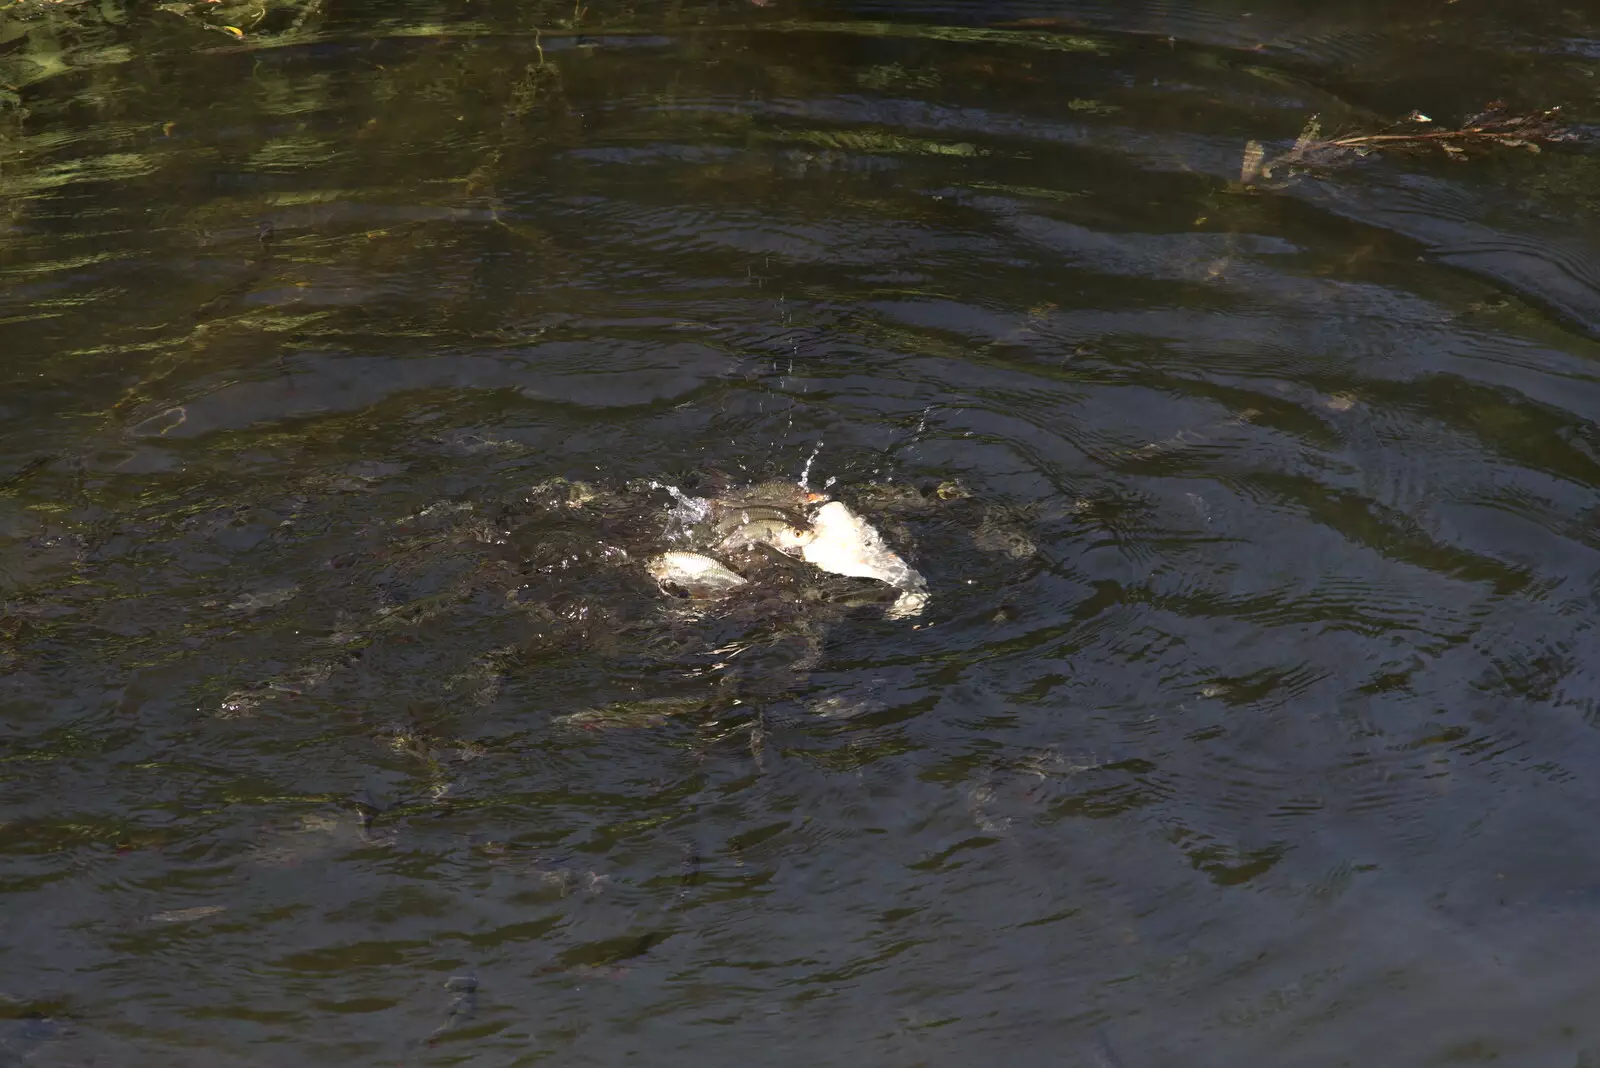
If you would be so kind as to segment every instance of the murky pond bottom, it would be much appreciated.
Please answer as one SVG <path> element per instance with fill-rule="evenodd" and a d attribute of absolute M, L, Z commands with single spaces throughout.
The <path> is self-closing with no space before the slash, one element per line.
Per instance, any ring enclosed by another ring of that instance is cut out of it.
<path fill-rule="evenodd" d="M 1283 153 L 1312 114 L 1355 128 L 1420 107 L 1445 123 L 1496 96 L 1589 121 L 1598 28 L 1554 6 L 1422 15 L 1067 4 L 783 9 L 781 1 L 733 10 L 586 13 L 574 29 L 490 9 L 475 23 L 355 10 L 283 41 L 213 38 L 107 58 L 31 85 L 4 117 L 0 564 L 0 1064 L 975 1064 L 1585 1065 L 1600 1058 L 1595 764 L 1599 441 L 1592 162 L 1582 141 L 1545 153 L 1360 159 L 1329 173 L 1240 182 L 1250 140 Z M 683 500 L 768 480 L 804 481 L 850 506 L 926 581 L 927 605 L 896 619 L 893 588 L 745 556 L 752 582 L 709 599 L 675 596 L 649 574 Z"/>

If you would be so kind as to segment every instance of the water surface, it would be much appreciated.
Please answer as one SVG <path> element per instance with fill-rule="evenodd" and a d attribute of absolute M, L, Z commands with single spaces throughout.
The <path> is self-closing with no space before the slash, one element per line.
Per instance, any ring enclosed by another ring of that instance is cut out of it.
<path fill-rule="evenodd" d="M 0 1064 L 249 1064 L 1055 1064 L 1196 1065 L 1586 1065 L 1600 1057 L 1596 800 L 1600 268 L 1594 162 L 1584 139 L 1537 154 L 1371 159 L 1325 174 L 1241 187 L 1246 142 L 1283 152 L 1314 113 L 1330 128 L 1374 129 L 1414 109 L 1454 122 L 1496 98 L 1593 122 L 1600 25 L 1559 4 L 879 3 L 773 3 L 654 10 L 350 5 L 234 38 L 158 12 L 60 34 L 62 67 L 12 73 L 0 171 L 0 413 Z M 668 503 L 638 486 L 800 476 L 808 462 L 927 575 L 934 599 L 914 623 L 860 608 L 684 620 L 637 564 Z M 551 479 L 584 480 L 625 503 L 562 511 Z M 945 484 L 972 497 L 910 508 L 881 489 Z"/>

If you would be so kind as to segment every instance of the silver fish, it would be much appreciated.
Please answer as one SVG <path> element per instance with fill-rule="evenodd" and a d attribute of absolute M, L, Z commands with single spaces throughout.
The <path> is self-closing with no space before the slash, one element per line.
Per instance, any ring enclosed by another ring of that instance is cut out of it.
<path fill-rule="evenodd" d="M 691 591 L 719 592 L 745 585 L 747 580 L 711 557 L 698 553 L 672 550 L 652 559 L 646 567 L 649 572 L 661 585 L 675 585 Z"/>

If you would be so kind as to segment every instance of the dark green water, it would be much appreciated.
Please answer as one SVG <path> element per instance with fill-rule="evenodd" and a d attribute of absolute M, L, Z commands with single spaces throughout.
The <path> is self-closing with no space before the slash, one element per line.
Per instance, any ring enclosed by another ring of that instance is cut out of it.
<path fill-rule="evenodd" d="M 771 5 L 558 8 L 381 4 L 275 9 L 241 41 L 166 12 L 16 5 L 0 12 L 0 414 L 0 1065 L 923 1065 L 1330 1066 L 1600 1064 L 1600 829 L 1600 508 L 1600 179 L 1585 125 L 1600 115 L 1600 19 L 1555 2 L 891 4 Z M 915 623 L 856 608 L 679 619 L 638 566 L 663 501 L 566 510 L 532 489 L 560 476 L 618 493 L 633 480 L 797 477 L 813 454 L 812 479 L 859 506 L 928 578 L 933 601 Z M 1538 154 L 1383 159 L 1246 189 L 1237 180 L 1248 140 L 1281 153 L 1315 112 L 1328 128 L 1372 129 L 1416 109 L 1452 123 L 1499 97 L 1520 110 L 1562 105 L 1581 137 Z M 913 509 L 869 494 L 870 483 L 927 488 L 953 479 L 974 496 Z"/>

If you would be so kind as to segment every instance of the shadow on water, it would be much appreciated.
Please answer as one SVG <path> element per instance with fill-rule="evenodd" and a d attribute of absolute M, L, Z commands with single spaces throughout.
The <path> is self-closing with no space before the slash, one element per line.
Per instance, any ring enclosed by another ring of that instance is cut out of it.
<path fill-rule="evenodd" d="M 239 10 L 46 9 L 27 0 L 1 22 L 0 346 L 8 355 L 0 411 L 0 1064 L 702 1063 L 956 1065 L 991 1056 L 1062 1065 L 1595 1064 L 1596 741 L 1599 272 L 1591 129 L 1600 22 L 1561 4 L 753 3 L 672 7 L 277 5 L 230 34 Z M 881 597 L 786 577 L 712 607 L 666 598 L 644 572 L 671 503 L 664 490 L 798 476 L 812 457 L 811 479 L 857 507 L 927 578 L 933 599 L 917 620 L 885 619 Z M 1315 113 L 1328 128 L 1374 128 L 1416 108 L 1449 123 L 1500 97 L 1516 108 L 1564 107 L 1574 143 L 1471 160 L 1390 156 L 1252 187 L 1238 182 L 1247 141 L 1283 151 Z"/>

